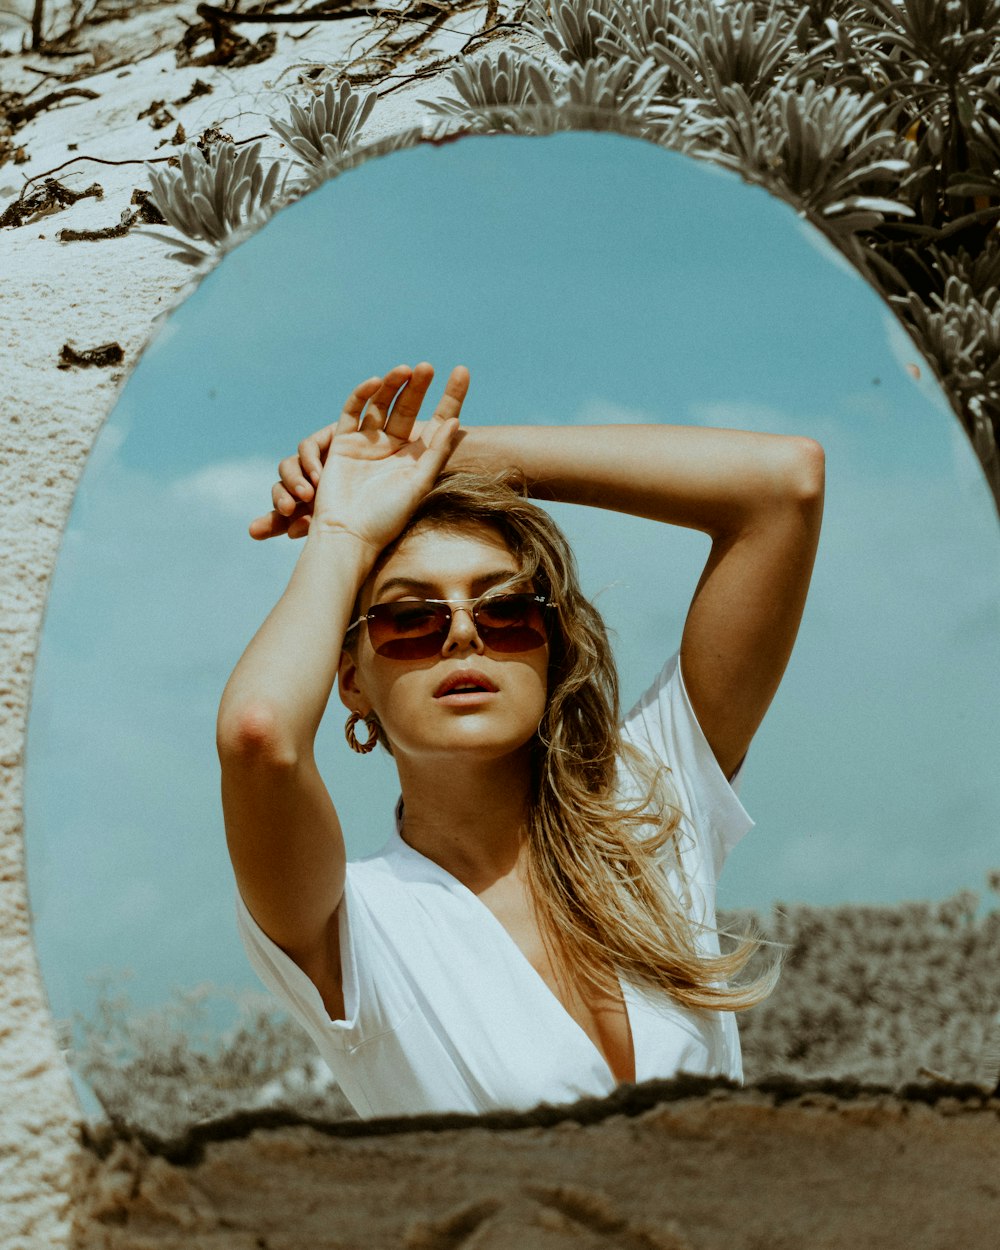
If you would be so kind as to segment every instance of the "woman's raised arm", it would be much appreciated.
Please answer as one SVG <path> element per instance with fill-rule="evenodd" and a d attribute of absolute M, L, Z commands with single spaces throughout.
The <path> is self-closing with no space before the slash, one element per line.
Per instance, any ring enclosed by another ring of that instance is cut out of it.
<path fill-rule="evenodd" d="M 780 684 L 798 632 L 817 548 L 823 509 L 824 453 L 819 444 L 810 439 L 722 429 L 663 425 L 550 428 L 505 427 L 471 431 L 455 457 L 461 465 L 467 458 L 522 467 L 537 497 L 601 507 L 700 530 L 711 536 L 711 550 L 688 611 L 680 649 L 685 683 L 700 724 L 726 777 L 735 773 Z"/>
<path fill-rule="evenodd" d="M 582 427 L 478 426 L 461 432 L 450 466 L 519 467 L 535 497 L 605 508 L 704 531 L 713 545 L 688 612 L 681 645 L 681 666 L 696 715 L 726 776 L 735 772 L 780 683 L 798 630 L 817 547 L 823 507 L 824 459 L 822 448 L 811 439 L 714 428 L 645 424 Z M 299 454 L 282 462 L 273 495 L 274 511 L 252 523 L 251 533 L 259 539 L 287 531 L 292 537 L 307 532 L 313 485 L 329 445 L 330 426 L 300 443 Z M 448 394 L 468 386 L 467 372 L 456 369 L 428 426 L 447 420 L 455 401 Z M 425 391 L 433 371 L 422 364 L 413 373 Z"/>
<path fill-rule="evenodd" d="M 356 596 L 382 549 L 398 535 L 448 459 L 458 420 L 438 421 L 425 440 L 410 437 L 423 392 L 407 392 L 412 371 L 402 365 L 382 378 L 372 378 L 354 390 L 332 435 L 314 499 L 314 514 L 309 536 L 286 589 L 236 665 L 221 699 L 217 728 L 227 842 L 242 897 L 259 925 L 315 981 L 331 1013 L 342 1013 L 334 915 L 344 889 L 346 854 L 338 817 L 312 756 L 315 735 L 337 676 L 343 642 Z"/>

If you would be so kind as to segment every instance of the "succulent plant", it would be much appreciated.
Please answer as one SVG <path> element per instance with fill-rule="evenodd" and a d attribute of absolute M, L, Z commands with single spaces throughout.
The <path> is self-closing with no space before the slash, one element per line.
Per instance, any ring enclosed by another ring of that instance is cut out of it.
<path fill-rule="evenodd" d="M 524 131 L 519 110 L 549 110 L 556 105 L 556 91 L 548 70 L 533 59 L 504 49 L 495 56 L 466 61 L 451 72 L 446 81 L 457 94 L 458 99 L 447 97 L 418 101 L 435 113 L 461 122 L 464 128 L 484 132 Z"/>
<path fill-rule="evenodd" d="M 723 112 L 718 124 L 715 160 L 736 169 L 786 199 L 817 222 L 824 222 L 840 235 L 879 225 L 887 212 L 912 217 L 914 211 L 904 202 L 873 194 L 870 183 L 894 183 L 908 167 L 906 160 L 897 154 L 898 138 L 891 130 L 877 129 L 879 106 L 839 87 L 818 88 L 815 82 L 807 81 L 800 91 L 773 88 L 767 96 L 754 105 L 740 86 L 720 87 L 719 105 Z"/>
<path fill-rule="evenodd" d="M 260 160 L 261 144 L 239 150 L 231 142 L 215 144 L 205 152 L 192 144 L 182 153 L 178 168 L 147 166 L 152 186 L 152 199 L 168 224 L 185 236 L 187 242 L 173 257 L 189 264 L 199 264 L 209 253 L 209 249 L 198 248 L 192 241 L 203 241 L 213 248 L 230 246 L 261 225 L 277 209 L 284 187 L 279 188 L 280 165 L 276 161 L 267 166 Z M 153 231 L 143 231 L 164 238 L 175 246 L 178 241 Z"/>
<path fill-rule="evenodd" d="M 302 162 L 313 168 L 335 165 L 349 155 L 374 108 L 377 98 L 374 90 L 362 98 L 345 80 L 337 91 L 333 82 L 327 83 L 324 92 L 305 105 L 292 102 L 290 116 L 286 122 L 270 117 L 271 125 Z"/>
<path fill-rule="evenodd" d="M 570 129 L 613 130 L 657 136 L 657 132 L 639 125 L 647 115 L 661 115 L 653 106 L 664 71 L 658 70 L 650 59 L 637 66 L 626 60 L 612 64 L 604 57 L 554 70 L 528 59 L 502 52 L 496 57 L 467 63 L 452 72 L 450 82 L 460 98 L 420 101 L 436 112 L 458 121 L 466 129 L 484 132 L 548 133 Z"/>
<path fill-rule="evenodd" d="M 915 292 L 889 297 L 927 359 L 932 363 L 954 405 L 984 468 L 1000 477 L 997 446 L 1000 441 L 1000 245 L 994 245 L 974 259 L 962 249 L 954 258 L 933 247 L 929 249 L 930 262 L 942 285 L 925 300 Z"/>
<path fill-rule="evenodd" d="M 583 64 L 596 59 L 601 53 L 597 42 L 604 31 L 606 21 L 612 19 L 618 7 L 616 0 L 590 0 L 585 4 L 575 4 L 570 0 L 530 0 L 525 12 L 527 24 L 537 31 L 562 60 L 569 64 Z"/>

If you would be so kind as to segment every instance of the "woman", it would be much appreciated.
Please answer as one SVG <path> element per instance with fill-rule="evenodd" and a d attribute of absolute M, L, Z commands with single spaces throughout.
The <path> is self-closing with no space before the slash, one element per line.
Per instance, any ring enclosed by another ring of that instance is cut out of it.
<path fill-rule="evenodd" d="M 749 940 L 722 956 L 715 930 L 715 883 L 726 853 L 751 824 L 731 785 L 786 666 L 801 616 L 819 534 L 823 486 L 823 451 L 809 439 L 675 426 L 459 429 L 469 372 L 456 367 L 430 420 L 415 423 L 434 371 L 423 364 L 367 380 L 352 393 L 338 422 L 306 440 L 281 467 L 272 513 L 250 526 L 255 537 L 308 535 L 288 587 L 240 660 L 223 694 L 218 731 L 227 837 L 239 887 L 239 928 L 255 969 L 310 1032 L 348 1098 L 362 1116 L 521 1107 L 609 1093 L 618 1083 L 693 1071 L 742 1076 L 733 1010 L 757 1002 L 773 986 L 774 970 L 746 986 L 727 987 L 755 949 Z M 548 516 L 504 483 L 513 469 L 534 496 L 607 508 L 707 532 L 713 545 L 688 613 L 679 652 L 618 729 L 616 679 L 600 618 L 580 594 L 569 549 Z M 348 866 L 338 816 L 313 757 L 314 738 L 335 681 L 349 713 L 347 739 L 360 752 L 382 741 L 395 757 L 401 789 L 395 832 L 382 852 Z"/>

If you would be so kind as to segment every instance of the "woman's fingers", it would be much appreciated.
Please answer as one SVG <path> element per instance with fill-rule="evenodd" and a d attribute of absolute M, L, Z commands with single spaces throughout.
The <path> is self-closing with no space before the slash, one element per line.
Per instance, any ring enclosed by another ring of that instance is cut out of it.
<path fill-rule="evenodd" d="M 297 457 L 290 457 L 280 463 L 279 468 L 280 480 L 273 485 L 271 491 L 272 503 L 275 511 L 290 517 L 299 502 L 307 502 L 306 491 L 310 501 L 314 495 L 314 489 L 302 474 Z"/>
<path fill-rule="evenodd" d="M 408 440 L 421 406 L 434 375 L 433 367 L 427 362 L 422 362 L 415 367 L 409 380 L 398 395 L 384 427 L 386 433 L 402 440 Z"/>
<path fill-rule="evenodd" d="M 381 379 L 370 378 L 352 392 L 336 427 L 328 427 L 331 436 L 362 430 L 373 433 L 383 431 L 395 438 L 405 441 L 409 438 L 434 375 L 434 367 L 424 360 L 413 369 L 405 365 L 396 366 Z M 467 367 L 457 366 L 450 375 L 443 395 L 431 419 L 436 424 L 459 416 L 470 384 L 470 376 Z M 317 453 L 318 464 L 302 465 L 306 473 L 315 484 L 322 461 Z M 315 435 L 299 447 L 300 460 L 307 445 L 310 452 L 314 451 Z M 328 443 L 319 450 L 327 451 Z"/>
<path fill-rule="evenodd" d="M 470 385 L 470 374 L 468 368 L 464 366 L 456 366 L 451 372 L 443 394 L 435 409 L 433 420 L 445 422 L 453 418 L 458 419 Z"/>
<path fill-rule="evenodd" d="M 327 427 L 301 441 L 298 446 L 297 453 L 282 460 L 278 465 L 279 481 L 272 489 L 272 500 L 276 509 L 282 511 L 298 502 L 312 502 L 322 469 L 325 456 L 333 437 L 333 427 Z"/>
<path fill-rule="evenodd" d="M 289 518 L 275 511 L 255 518 L 249 526 L 249 535 L 256 540 L 261 541 L 286 533 L 293 521 Z"/>
<path fill-rule="evenodd" d="M 313 505 L 326 458 L 336 436 L 359 432 L 385 433 L 402 442 L 410 442 L 413 427 L 435 372 L 429 362 L 422 362 L 414 369 L 401 364 L 382 377 L 371 377 L 351 391 L 337 424 L 324 427 L 300 442 L 296 454 L 283 459 L 278 466 L 279 479 L 271 488 L 273 511 L 253 519 L 248 533 L 258 541 L 284 534 L 297 539 L 308 533 Z M 454 446 L 462 406 L 470 383 L 469 370 L 460 365 L 453 370 L 432 418 L 424 424 L 421 439 L 425 444 L 426 466 L 432 482 L 449 458 Z"/>
<path fill-rule="evenodd" d="M 377 432 L 384 428 L 389 410 L 398 392 L 409 380 L 413 372 L 408 365 L 399 365 L 387 373 L 380 384 L 370 396 L 360 427 L 364 432 Z"/>
<path fill-rule="evenodd" d="M 327 452 L 334 436 L 334 426 L 330 425 L 302 440 L 298 447 L 298 464 L 304 482 L 290 482 L 285 485 L 303 501 L 310 501 L 314 496 L 314 492 L 309 487 L 315 487 L 318 483 Z M 302 485 L 307 489 L 299 489 Z"/>
<path fill-rule="evenodd" d="M 432 485 L 444 467 L 455 446 L 456 437 L 460 424 L 458 417 L 451 417 L 440 423 L 434 431 L 423 454 L 427 459 L 429 472 L 429 485 Z"/>
<path fill-rule="evenodd" d="M 260 541 L 286 534 L 291 538 L 303 537 L 308 531 L 312 513 L 312 505 L 298 505 L 297 509 L 290 515 L 275 510 L 254 519 L 249 526 L 249 534 L 253 538 Z"/>
<path fill-rule="evenodd" d="M 352 391 L 345 404 L 335 430 L 336 435 L 357 431 L 359 421 L 367 403 L 383 384 L 385 380 L 381 377 L 372 377 L 361 383 Z"/>

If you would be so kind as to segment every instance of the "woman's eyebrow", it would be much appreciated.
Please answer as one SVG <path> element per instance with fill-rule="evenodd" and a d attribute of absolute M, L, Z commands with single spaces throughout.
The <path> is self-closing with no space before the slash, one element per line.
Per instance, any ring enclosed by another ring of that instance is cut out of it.
<path fill-rule="evenodd" d="M 439 584 L 410 577 L 394 577 L 386 580 L 375 593 L 380 596 L 392 590 L 403 589 L 420 592 L 428 597 L 433 597 L 434 592 L 439 591 Z M 529 579 L 523 576 L 520 569 L 502 569 L 484 573 L 473 578 L 470 587 L 474 594 L 504 582 Z"/>

